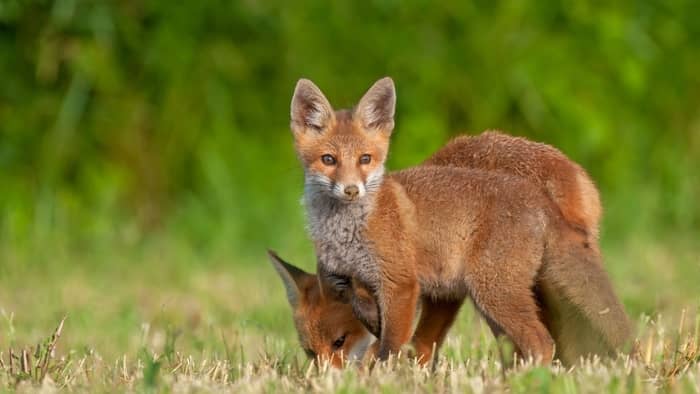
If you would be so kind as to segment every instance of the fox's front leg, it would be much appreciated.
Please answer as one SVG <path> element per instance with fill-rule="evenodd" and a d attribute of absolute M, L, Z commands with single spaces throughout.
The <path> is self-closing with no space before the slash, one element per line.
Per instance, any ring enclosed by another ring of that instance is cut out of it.
<path fill-rule="evenodd" d="M 401 347 L 410 341 L 415 313 L 420 290 L 419 285 L 416 279 L 411 279 L 404 282 L 393 282 L 389 280 L 384 280 L 377 294 L 377 304 L 379 308 L 380 324 L 380 333 L 377 358 L 382 361 L 388 359 L 390 354 L 397 354 Z"/>
<path fill-rule="evenodd" d="M 430 362 L 435 358 L 437 351 L 442 344 L 449 329 L 452 325 L 463 303 L 464 299 L 450 300 L 433 300 L 428 297 L 424 297 L 422 304 L 422 308 L 419 322 L 416 328 L 412 341 L 416 352 L 416 356 L 420 364 L 424 365 Z"/>

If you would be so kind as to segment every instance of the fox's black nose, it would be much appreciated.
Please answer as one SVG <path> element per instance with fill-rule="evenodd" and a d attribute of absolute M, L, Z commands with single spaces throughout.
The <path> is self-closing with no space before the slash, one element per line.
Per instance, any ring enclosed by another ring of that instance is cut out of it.
<path fill-rule="evenodd" d="M 345 195 L 351 198 L 356 198 L 359 193 L 359 188 L 355 185 L 349 185 L 344 188 L 344 191 Z"/>

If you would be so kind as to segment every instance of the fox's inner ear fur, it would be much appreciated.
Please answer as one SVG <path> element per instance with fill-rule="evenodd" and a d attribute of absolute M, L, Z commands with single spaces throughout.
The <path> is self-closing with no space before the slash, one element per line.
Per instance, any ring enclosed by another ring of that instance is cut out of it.
<path fill-rule="evenodd" d="M 286 291 L 288 300 L 292 308 L 296 308 L 299 302 L 302 285 L 305 280 L 313 276 L 281 259 L 274 251 L 268 250 L 268 256 L 274 267 L 280 276 L 284 284 Z"/>
<path fill-rule="evenodd" d="M 386 132 L 392 132 L 394 125 L 394 118 L 396 102 L 396 95 L 393 81 L 390 77 L 386 77 L 379 80 L 367 91 L 358 104 L 354 112 L 354 116 L 366 130 L 376 130 Z"/>
<path fill-rule="evenodd" d="M 335 300 L 345 303 L 349 303 L 352 287 L 351 280 L 350 278 L 336 275 L 324 275 L 323 280 L 319 275 L 319 279 L 324 297 L 328 297 Z"/>
<path fill-rule="evenodd" d="M 334 112 L 329 102 L 318 87 L 311 81 L 307 79 L 300 79 L 296 85 L 291 105 L 291 128 L 294 133 L 303 132 L 307 130 L 312 130 L 320 133 L 326 129 L 334 116 Z"/>

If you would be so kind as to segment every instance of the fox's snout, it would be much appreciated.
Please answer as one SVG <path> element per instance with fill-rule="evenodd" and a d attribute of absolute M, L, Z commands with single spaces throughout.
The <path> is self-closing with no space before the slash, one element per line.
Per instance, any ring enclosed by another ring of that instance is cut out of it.
<path fill-rule="evenodd" d="M 344 186 L 344 193 L 348 198 L 353 199 L 357 197 L 359 193 L 359 188 L 355 185 Z"/>
<path fill-rule="evenodd" d="M 360 182 L 356 183 L 336 183 L 333 188 L 332 193 L 335 198 L 345 201 L 349 202 L 356 201 L 363 197 L 366 193 L 366 189 L 364 185 Z"/>

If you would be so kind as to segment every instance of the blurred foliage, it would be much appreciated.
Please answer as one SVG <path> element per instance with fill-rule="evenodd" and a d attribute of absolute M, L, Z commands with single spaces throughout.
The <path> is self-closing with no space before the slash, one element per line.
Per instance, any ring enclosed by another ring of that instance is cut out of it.
<path fill-rule="evenodd" d="M 418 163 L 454 134 L 497 128 L 555 145 L 588 169 L 601 188 L 606 207 L 605 238 L 621 239 L 631 232 L 697 232 L 700 227 L 700 71 L 700 1 L 555 2 L 375 1 L 366 3 L 311 1 L 164 1 L 0 0 L 0 240 L 21 250 L 54 239 L 73 248 L 99 247 L 100 243 L 135 245 L 164 232 L 200 250 L 223 247 L 243 253 L 259 253 L 261 247 L 306 248 L 301 207 L 302 173 L 294 155 L 288 124 L 289 104 L 294 84 L 300 76 L 313 79 L 337 107 L 351 106 L 378 77 L 392 75 L 398 88 L 397 126 L 388 167 L 395 169 Z"/>

